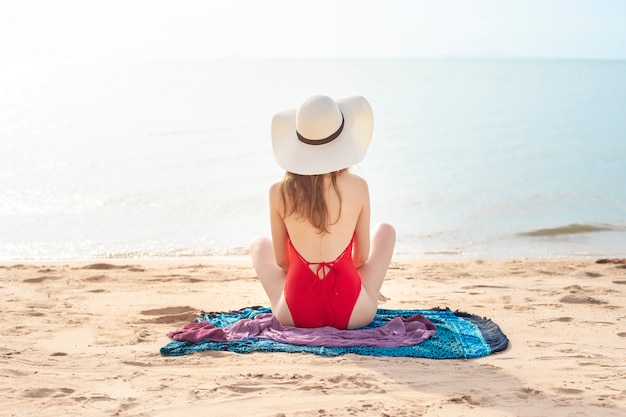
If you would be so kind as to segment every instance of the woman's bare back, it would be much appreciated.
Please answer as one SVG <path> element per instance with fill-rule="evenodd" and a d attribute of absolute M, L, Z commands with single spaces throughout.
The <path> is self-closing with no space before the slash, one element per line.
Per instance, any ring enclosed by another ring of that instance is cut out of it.
<path fill-rule="evenodd" d="M 325 177 L 325 196 L 331 220 L 328 233 L 321 233 L 312 226 L 310 222 L 300 218 L 294 213 L 284 219 L 288 235 L 294 246 L 303 257 L 311 262 L 321 262 L 336 259 L 346 248 L 354 235 L 355 241 L 355 253 L 362 252 L 361 258 L 367 259 L 369 247 L 369 198 L 367 184 L 363 179 L 348 172 L 338 173 L 336 182 L 337 192 L 332 186 L 329 175 Z M 282 205 L 278 199 L 280 205 L 279 210 L 284 213 Z M 342 196 L 340 201 L 338 193 Z"/>

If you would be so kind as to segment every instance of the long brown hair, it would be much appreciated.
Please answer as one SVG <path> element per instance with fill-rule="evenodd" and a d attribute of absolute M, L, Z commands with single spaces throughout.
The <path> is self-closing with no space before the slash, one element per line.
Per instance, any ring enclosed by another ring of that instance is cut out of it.
<path fill-rule="evenodd" d="M 325 187 L 326 183 L 324 177 L 327 174 L 313 175 L 301 175 L 293 173 L 287 171 L 283 177 L 280 189 L 282 201 L 284 209 L 283 218 L 294 214 L 300 219 L 307 219 L 320 234 L 329 233 L 329 226 L 333 224 L 325 196 Z M 341 195 L 337 187 L 337 175 L 347 170 L 347 168 L 329 174 L 332 188 L 339 198 L 340 206 L 339 214 L 337 221 L 341 215 Z"/>

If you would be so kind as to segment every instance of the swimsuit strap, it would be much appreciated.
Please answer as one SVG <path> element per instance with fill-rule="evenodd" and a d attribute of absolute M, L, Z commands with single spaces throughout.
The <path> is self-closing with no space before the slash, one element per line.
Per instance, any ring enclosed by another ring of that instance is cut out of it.
<path fill-rule="evenodd" d="M 317 277 L 320 281 L 324 279 L 331 270 L 334 269 L 336 263 L 339 262 L 352 246 L 354 241 L 354 235 L 353 235 L 348 245 L 344 250 L 335 260 L 328 262 L 310 262 L 305 259 L 298 251 L 293 245 L 289 237 L 288 241 L 289 244 L 294 251 L 298 256 L 302 262 L 310 268 L 311 265 L 318 265 L 314 272 Z"/>

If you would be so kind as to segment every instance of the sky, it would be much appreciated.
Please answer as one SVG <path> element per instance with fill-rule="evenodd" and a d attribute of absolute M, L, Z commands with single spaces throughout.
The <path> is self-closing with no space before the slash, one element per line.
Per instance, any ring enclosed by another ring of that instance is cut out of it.
<path fill-rule="evenodd" d="M 0 59 L 123 59 L 240 57 L 244 58 L 273 57 L 351 58 L 474 57 L 626 59 L 626 0 L 262 0 L 101 0 L 0 0 Z"/>

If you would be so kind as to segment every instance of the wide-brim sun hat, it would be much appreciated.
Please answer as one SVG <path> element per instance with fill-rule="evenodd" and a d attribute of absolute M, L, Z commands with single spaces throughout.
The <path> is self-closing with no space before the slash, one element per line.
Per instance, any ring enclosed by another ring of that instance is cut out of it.
<path fill-rule="evenodd" d="M 278 113 L 273 117 L 271 129 L 273 152 L 278 165 L 287 171 L 302 175 L 315 175 L 333 172 L 350 167 L 362 161 L 372 138 L 373 128 L 373 113 L 370 105 L 364 97 L 358 96 L 345 97 L 334 100 L 327 96 L 316 95 L 308 98 L 297 108 L 289 109 Z"/>

